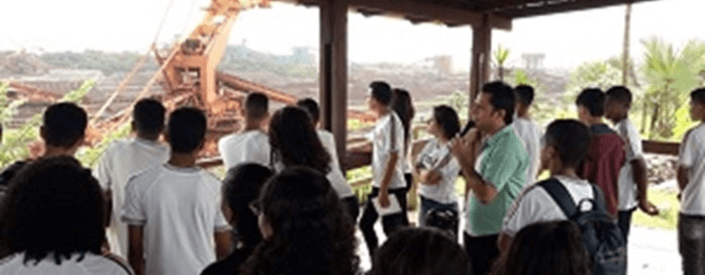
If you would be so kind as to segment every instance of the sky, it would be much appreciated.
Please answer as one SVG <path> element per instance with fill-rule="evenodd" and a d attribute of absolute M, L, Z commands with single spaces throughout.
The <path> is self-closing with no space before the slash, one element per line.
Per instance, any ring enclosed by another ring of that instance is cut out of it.
<path fill-rule="evenodd" d="M 30 51 L 71 51 L 78 52 L 88 49 L 116 52 L 127 51 L 147 52 L 152 42 L 169 43 L 177 36 L 189 32 L 202 17 L 201 8 L 208 6 L 209 0 L 125 0 L 117 1 L 95 0 L 0 0 L 0 10 L 4 11 L 0 19 L 0 51 L 25 48 Z M 600 60 L 621 54 L 624 28 L 624 5 L 594 10 L 514 20 L 512 31 L 493 31 L 493 49 L 500 45 L 511 49 L 508 66 L 522 66 L 521 55 L 525 53 L 546 53 L 544 66 L 548 68 L 571 68 L 583 62 Z M 452 55 L 455 70 L 468 70 L 472 33 L 469 26 L 451 28 L 436 24 L 413 24 L 405 20 L 381 16 L 366 17 L 351 11 L 348 22 L 349 59 L 353 62 L 366 63 L 386 62 L 403 63 L 418 62 L 428 57 L 440 55 Z M 303 46 L 318 49 L 319 38 L 318 9 L 275 2 L 270 8 L 249 10 L 241 14 L 232 31 L 229 44 L 241 44 L 244 40 L 251 49 L 277 54 L 289 54 L 292 47 Z M 631 56 L 639 61 L 643 55 L 643 47 L 640 41 L 653 37 L 661 38 L 678 48 L 691 39 L 705 40 L 705 32 L 701 31 L 701 14 L 705 7 L 704 0 L 660 0 L 633 5 L 631 46 Z M 164 23 L 159 32 L 162 19 Z"/>

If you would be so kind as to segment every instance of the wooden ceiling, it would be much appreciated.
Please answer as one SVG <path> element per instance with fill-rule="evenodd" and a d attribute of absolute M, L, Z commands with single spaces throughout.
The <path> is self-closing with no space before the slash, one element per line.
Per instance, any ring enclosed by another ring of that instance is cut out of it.
<path fill-rule="evenodd" d="M 628 3 L 636 3 L 657 0 L 346 0 L 350 9 L 357 11 L 365 15 L 386 15 L 404 18 L 414 23 L 431 22 L 437 22 L 452 26 L 470 25 L 477 26 L 486 23 L 497 29 L 511 30 L 511 19 L 554 14 L 620 5 Z M 277 0 L 285 2 L 292 2 L 308 6 L 316 6 L 322 1 L 331 1 L 329 0 Z"/>
<path fill-rule="evenodd" d="M 625 4 L 651 1 L 655 0 L 408 0 L 412 2 L 421 2 L 428 3 L 481 13 L 492 13 L 500 17 L 513 18 L 522 18 L 534 16 L 545 15 L 598 8 Z"/>

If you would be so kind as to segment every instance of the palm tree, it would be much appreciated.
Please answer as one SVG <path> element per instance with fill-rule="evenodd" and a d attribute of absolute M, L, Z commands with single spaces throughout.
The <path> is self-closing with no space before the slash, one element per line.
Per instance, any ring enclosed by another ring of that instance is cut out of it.
<path fill-rule="evenodd" d="M 493 56 L 498 68 L 498 72 L 499 80 L 503 81 L 504 79 L 504 66 L 508 58 L 511 51 L 507 48 L 502 47 L 504 46 L 499 45 L 497 49 L 497 50 L 494 51 Z"/>
<path fill-rule="evenodd" d="M 651 110 L 649 137 L 653 138 L 657 136 L 664 138 L 671 138 L 675 126 L 675 113 L 685 102 L 688 92 L 702 83 L 703 79 L 700 74 L 705 67 L 705 44 L 694 40 L 687 43 L 683 49 L 679 50 L 659 39 L 653 38 L 642 42 L 646 49 L 642 70 L 648 83 L 648 87 L 644 100 L 644 110 Z"/>

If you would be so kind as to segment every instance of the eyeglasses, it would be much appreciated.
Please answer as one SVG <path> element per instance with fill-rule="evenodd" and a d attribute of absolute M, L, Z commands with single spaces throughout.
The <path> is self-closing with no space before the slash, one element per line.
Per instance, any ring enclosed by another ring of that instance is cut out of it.
<path fill-rule="evenodd" d="M 254 200 L 248 205 L 250 209 L 254 214 L 256 216 L 260 216 L 258 215 L 262 214 L 262 208 L 261 204 L 259 200 Z"/>

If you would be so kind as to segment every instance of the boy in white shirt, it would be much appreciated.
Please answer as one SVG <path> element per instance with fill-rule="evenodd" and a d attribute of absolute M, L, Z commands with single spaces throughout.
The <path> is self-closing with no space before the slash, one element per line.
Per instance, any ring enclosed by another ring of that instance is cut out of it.
<path fill-rule="evenodd" d="M 530 118 L 529 111 L 534 98 L 534 88 L 528 85 L 518 85 L 514 90 L 516 97 L 516 112 L 517 116 L 513 122 L 513 127 L 517 136 L 522 140 L 529 157 L 529 168 L 527 171 L 527 178 L 524 187 L 525 187 L 534 182 L 538 175 L 540 163 L 540 156 L 541 146 L 540 141 L 542 134 L 542 129 Z"/>
<path fill-rule="evenodd" d="M 552 178 L 557 180 L 568 192 L 576 205 L 583 199 L 594 199 L 593 186 L 588 181 L 580 179 L 576 172 L 578 165 L 586 155 L 590 142 L 590 136 L 588 128 L 583 124 L 575 120 L 556 120 L 547 127 L 541 154 L 542 167 L 549 169 Z M 500 251 L 505 251 L 509 248 L 514 237 L 525 226 L 538 222 L 559 221 L 568 219 L 557 203 L 544 188 L 537 184 L 524 189 L 514 202 L 505 216 L 498 244 Z M 592 206 L 587 203 L 581 207 Z"/>
<path fill-rule="evenodd" d="M 446 210 L 454 213 L 457 220 L 458 216 L 458 208 L 457 197 L 455 193 L 455 181 L 459 175 L 460 171 L 460 167 L 456 159 L 452 157 L 448 147 L 448 142 L 459 133 L 460 129 L 459 120 L 457 114 L 451 107 L 444 105 L 433 107 L 433 116 L 428 122 L 427 131 L 435 137 L 424 148 L 418 156 L 415 167 L 415 173 L 419 176 L 421 185 L 419 187 L 418 192 L 421 203 L 421 208 L 419 212 L 419 226 L 426 226 L 426 215 L 433 210 Z M 457 234 L 458 229 L 456 219 L 456 227 L 451 230 Z"/>
<path fill-rule="evenodd" d="M 359 214 L 359 202 L 343 173 L 338 158 L 335 140 L 333 134 L 324 129 L 317 129 L 317 133 L 322 143 L 330 155 L 332 160 L 331 167 L 331 172 L 327 176 L 333 187 L 341 200 L 347 207 L 348 213 L 355 223 Z M 314 126 L 318 127 L 320 119 L 320 109 L 317 103 L 312 98 L 308 98 L 297 101 L 297 106 L 307 112 L 311 118 Z"/>
<path fill-rule="evenodd" d="M 200 110 L 189 107 L 183 107 L 174 111 L 170 116 L 165 137 L 171 148 L 170 158 L 167 163 L 150 168 L 132 177 L 127 184 L 125 192 L 125 202 L 122 208 L 122 220 L 128 224 L 129 247 L 128 258 L 137 275 L 187 275 L 198 274 L 218 257 L 223 259 L 230 251 L 230 228 L 221 211 L 220 182 L 213 176 L 196 166 L 197 155 L 204 145 L 207 122 L 205 114 Z"/>
<path fill-rule="evenodd" d="M 120 212 L 125 199 L 125 186 L 132 175 L 155 165 L 160 165 L 166 162 L 169 157 L 168 147 L 158 141 L 164 129 L 165 108 L 159 101 L 152 99 L 143 99 L 138 101 L 133 110 L 131 126 L 135 137 L 118 140 L 112 143 L 102 155 L 94 174 L 103 189 L 107 191 L 112 211 Z M 110 224 L 107 232 L 111 250 L 115 254 L 123 257 L 127 257 L 127 225 L 120 220 L 118 214 L 110 213 Z"/>
<path fill-rule="evenodd" d="M 683 261 L 683 271 L 685 275 L 700 274 L 705 274 L 705 228 L 705 145 L 705 124 L 701 123 L 687 133 L 681 146 L 680 151 L 677 178 L 680 190 L 681 209 L 678 224 L 679 248 Z M 699 88 L 691 93 L 691 116 L 694 121 L 705 122 L 705 88 Z"/>
<path fill-rule="evenodd" d="M 407 211 L 406 184 L 403 174 L 403 164 L 401 160 L 404 143 L 404 130 L 400 119 L 390 108 L 392 97 L 392 91 L 388 83 L 382 82 L 372 82 L 370 86 L 370 93 L 367 100 L 368 107 L 377 118 L 375 128 L 372 133 L 373 152 L 372 157 L 373 188 L 369 196 L 360 221 L 360 228 L 371 256 L 373 257 L 378 247 L 378 240 L 373 227 L 379 216 L 373 204 L 372 200 L 379 200 L 380 206 L 385 208 L 390 206 L 391 195 L 399 202 L 400 212 L 381 217 L 385 234 L 389 235 L 401 227 L 408 225 Z"/>
<path fill-rule="evenodd" d="M 257 163 L 266 166 L 270 166 L 270 155 L 271 153 L 266 129 L 268 122 L 269 114 L 268 99 L 266 95 L 256 92 L 252 92 L 246 97 L 243 110 L 245 119 L 245 126 L 240 132 L 231 134 L 221 138 L 218 143 L 218 149 L 224 163 L 224 168 L 229 169 L 243 163 Z"/>
<path fill-rule="evenodd" d="M 647 170 L 646 163 L 643 156 L 641 140 L 639 133 L 628 117 L 628 113 L 631 106 L 632 96 L 630 91 L 626 87 L 620 86 L 611 87 L 606 93 L 605 115 L 608 120 L 612 121 L 616 131 L 622 138 L 626 145 L 626 164 L 620 169 L 618 181 L 619 192 L 618 219 L 618 224 L 624 236 L 627 241 L 633 212 L 638 208 L 650 215 L 658 215 L 658 210 L 647 198 Z"/>

